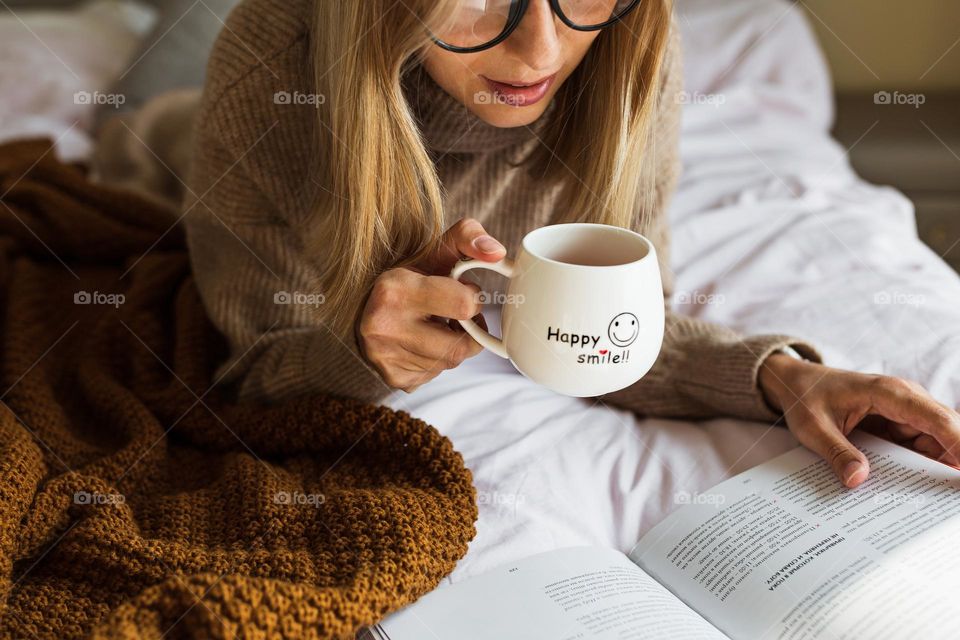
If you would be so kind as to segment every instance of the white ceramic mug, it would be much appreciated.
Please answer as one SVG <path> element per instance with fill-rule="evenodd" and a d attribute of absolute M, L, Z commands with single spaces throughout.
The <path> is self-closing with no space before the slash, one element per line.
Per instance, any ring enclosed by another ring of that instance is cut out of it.
<path fill-rule="evenodd" d="M 470 269 L 490 269 L 511 279 L 502 313 L 502 340 L 490 335 L 473 321 L 460 321 L 468 333 L 484 347 L 511 361 L 517 370 L 539 384 L 563 394 L 580 397 L 597 396 L 624 388 L 642 378 L 655 363 L 662 345 L 665 317 L 661 276 L 654 244 L 642 235 L 626 229 L 601 224 L 575 223 L 546 226 L 532 231 L 523 238 L 521 252 L 515 261 L 507 259 L 494 263 L 468 259 L 457 263 L 449 275 L 457 280 Z"/>

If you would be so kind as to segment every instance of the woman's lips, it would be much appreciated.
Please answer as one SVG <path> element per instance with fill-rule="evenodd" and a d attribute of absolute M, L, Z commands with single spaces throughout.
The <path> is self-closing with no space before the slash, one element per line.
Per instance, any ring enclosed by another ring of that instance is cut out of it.
<path fill-rule="evenodd" d="M 535 104 L 546 96 L 556 77 L 556 73 L 533 83 L 511 83 L 496 81 L 486 77 L 482 76 L 495 96 L 497 103 L 518 107 L 523 107 Z"/>

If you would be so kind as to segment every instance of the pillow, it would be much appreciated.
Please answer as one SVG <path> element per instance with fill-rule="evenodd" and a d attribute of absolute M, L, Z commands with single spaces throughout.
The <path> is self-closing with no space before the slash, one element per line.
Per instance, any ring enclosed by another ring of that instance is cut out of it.
<path fill-rule="evenodd" d="M 825 131 L 830 128 L 833 115 L 833 95 L 829 68 L 814 31 L 801 4 L 780 0 L 678 0 L 675 7 L 683 38 L 684 58 L 685 97 L 690 104 L 716 105 L 716 99 L 732 98 L 732 92 L 755 92 L 758 96 L 770 88 L 776 93 L 778 103 L 766 102 L 764 109 L 790 109 Z M 787 93 L 798 98 L 787 105 L 782 102 Z"/>
<path fill-rule="evenodd" d="M 133 0 L 92 0 L 68 9 L 39 8 L 47 2 L 32 1 L 27 5 L 0 12 L 0 141 L 26 137 L 49 137 L 58 141 L 57 148 L 63 160 L 73 161 L 83 158 L 91 151 L 87 132 L 96 114 L 94 96 L 102 96 L 129 65 L 131 57 L 154 24 L 155 12 L 152 7 Z"/>
<path fill-rule="evenodd" d="M 146 37 L 140 51 L 133 56 L 129 69 L 119 80 L 112 92 L 124 96 L 125 102 L 119 110 L 105 105 L 99 109 L 98 124 L 119 113 L 137 110 L 153 97 L 169 90 L 203 86 L 208 58 L 213 45 L 228 15 L 241 0 L 150 0 L 160 14 L 158 22 L 152 34 Z"/>

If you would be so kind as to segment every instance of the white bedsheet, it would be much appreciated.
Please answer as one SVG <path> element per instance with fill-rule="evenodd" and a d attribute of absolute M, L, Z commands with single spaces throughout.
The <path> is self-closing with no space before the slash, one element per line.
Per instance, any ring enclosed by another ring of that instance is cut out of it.
<path fill-rule="evenodd" d="M 895 190 L 865 184 L 850 170 L 844 151 L 827 135 L 832 116 L 830 82 L 815 39 L 800 12 L 782 0 L 680 0 L 679 11 L 688 67 L 682 150 L 686 170 L 672 208 L 672 259 L 676 277 L 675 308 L 685 313 L 735 327 L 744 333 L 789 332 L 821 346 L 829 365 L 915 378 L 952 407 L 960 397 L 960 278 L 917 239 L 911 204 Z M 449 580 L 454 582 L 520 557 L 562 546 L 592 544 L 626 549 L 687 497 L 796 445 L 784 428 L 730 419 L 694 422 L 637 418 L 629 412 L 553 394 L 526 380 L 495 355 L 484 353 L 409 394 L 395 394 L 389 403 L 425 419 L 451 438 L 473 472 L 480 499 L 478 534 Z"/>

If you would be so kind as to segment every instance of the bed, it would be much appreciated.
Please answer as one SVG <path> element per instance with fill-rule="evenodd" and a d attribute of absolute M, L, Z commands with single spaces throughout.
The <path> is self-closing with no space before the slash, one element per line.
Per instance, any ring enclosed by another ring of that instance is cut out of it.
<path fill-rule="evenodd" d="M 866 184 L 850 169 L 846 151 L 829 137 L 833 115 L 831 83 L 823 56 L 801 9 L 780 0 L 678 0 L 678 18 L 685 40 L 685 106 L 682 142 L 684 173 L 672 206 L 672 266 L 676 276 L 675 308 L 684 313 L 731 326 L 745 334 L 782 332 L 804 337 L 820 347 L 829 365 L 914 379 L 924 384 L 937 399 L 956 408 L 960 402 L 960 277 L 918 239 L 911 203 L 894 189 Z M 480 498 L 479 534 L 449 580 L 456 581 L 526 555 L 563 546 L 600 545 L 627 551 L 641 535 L 697 492 L 797 445 L 784 427 L 727 419 L 693 422 L 644 418 L 590 401 L 555 396 L 516 374 L 507 362 L 485 352 L 408 395 L 396 395 L 391 403 L 426 419 L 451 438 L 470 466 Z"/>
<path fill-rule="evenodd" d="M 784 332 L 804 337 L 820 347 L 829 365 L 907 377 L 923 383 L 938 399 L 956 408 L 960 394 L 960 278 L 917 238 L 912 204 L 895 190 L 865 183 L 851 171 L 845 151 L 828 135 L 833 116 L 830 80 L 820 50 L 801 10 L 784 0 L 678 0 L 678 19 L 685 39 L 686 79 L 682 147 L 684 174 L 670 212 L 673 229 L 672 266 L 677 278 L 673 305 L 683 313 L 732 326 L 744 333 Z M 448 581 L 455 582 L 514 559 L 565 545 L 601 545 L 626 550 L 646 531 L 693 494 L 796 445 L 784 427 L 729 419 L 690 422 L 636 417 L 594 401 L 558 396 L 529 382 L 498 357 L 485 352 L 409 394 L 397 393 L 387 403 L 432 423 L 455 443 L 473 473 L 480 506 L 476 538 Z M 0 140 L 39 134 L 52 135 L 62 156 L 77 161 L 89 155 L 92 106 L 73 100 L 76 91 L 104 90 L 130 67 L 127 62 L 148 31 L 154 14 L 140 3 L 98 1 L 77 9 L 0 15 Z M 49 74 L 28 73 L 26 65 L 44 64 Z M 486 312 L 493 330 L 497 330 L 496 308 Z M 83 28 L 99 29 L 94 39 Z"/>

